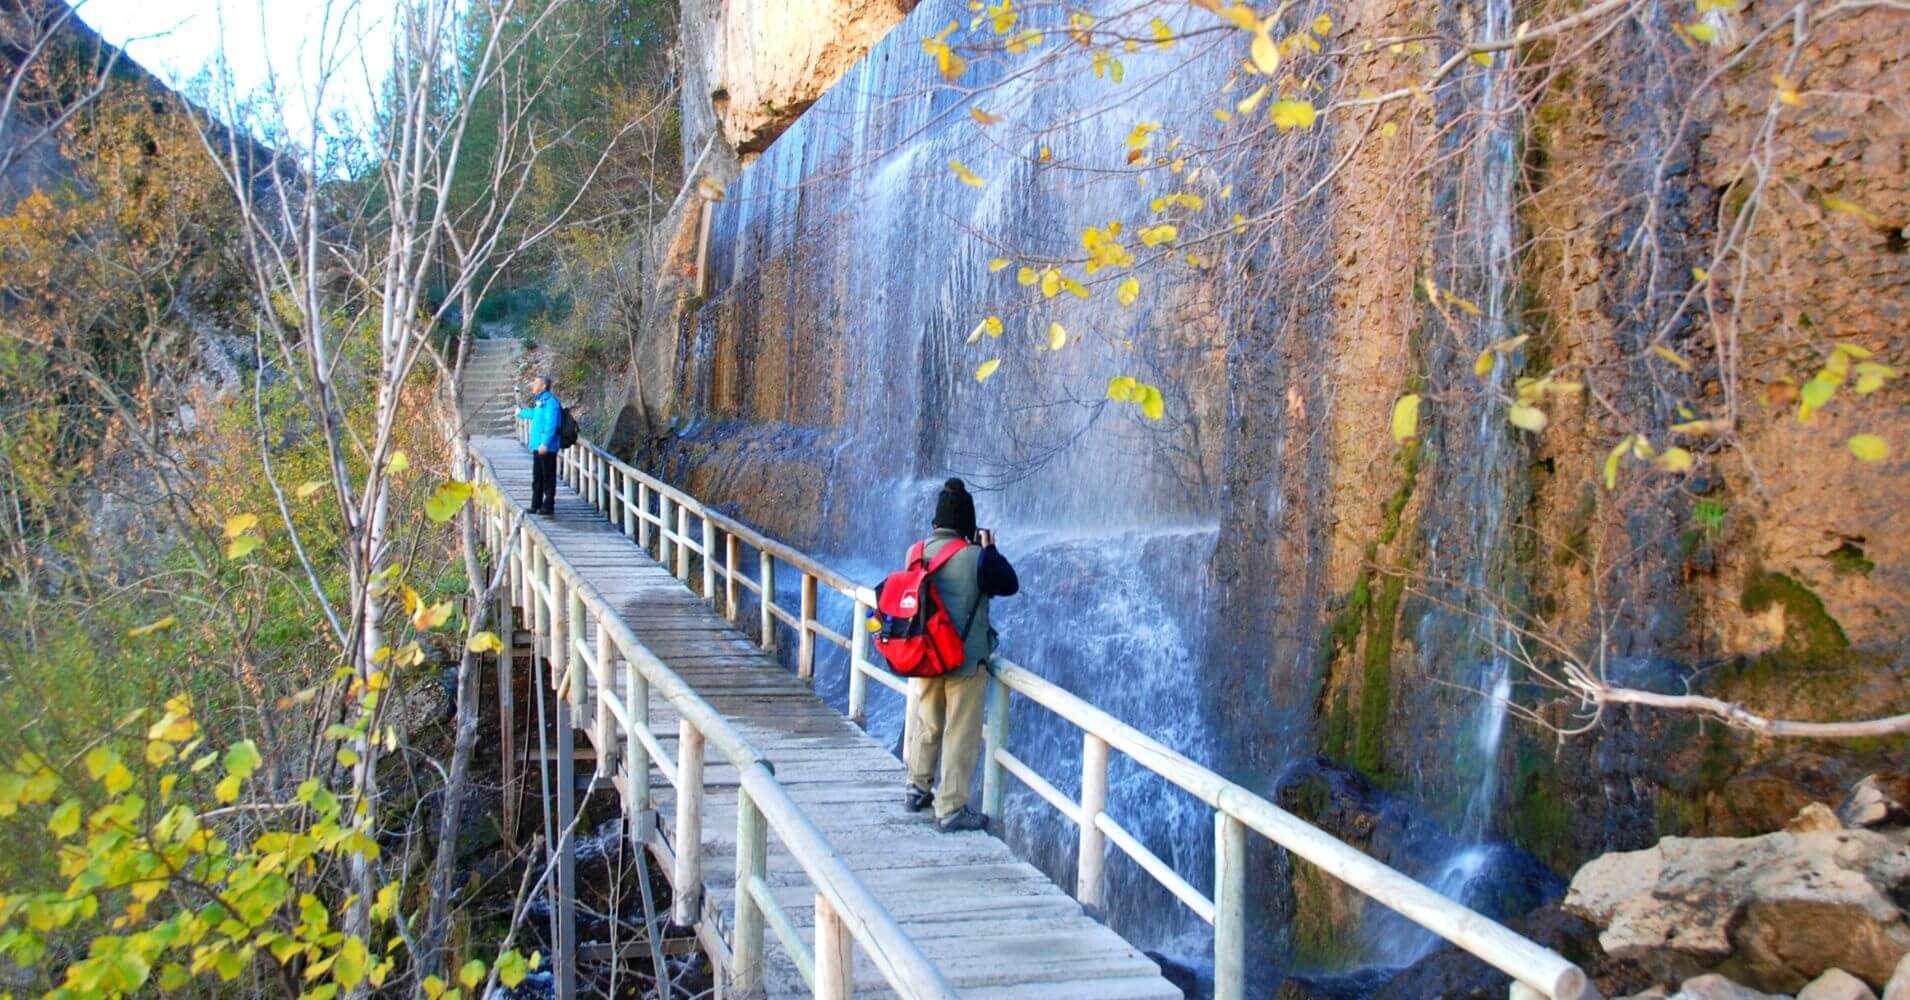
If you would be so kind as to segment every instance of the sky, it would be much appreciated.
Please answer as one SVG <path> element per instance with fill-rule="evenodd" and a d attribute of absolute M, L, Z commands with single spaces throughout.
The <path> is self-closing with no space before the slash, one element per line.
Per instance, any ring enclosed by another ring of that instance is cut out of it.
<path fill-rule="evenodd" d="M 308 138 L 311 123 L 342 113 L 361 123 L 370 105 L 375 84 L 389 68 L 393 0 L 74 0 L 78 15 L 108 41 L 123 48 L 147 69 L 177 88 L 218 65 L 222 54 L 240 94 L 255 92 L 275 75 L 285 97 L 285 119 L 299 138 Z M 346 40 L 332 63 L 343 66 L 326 86 L 323 107 L 315 112 L 312 99 L 319 77 L 317 68 L 329 14 L 330 37 Z"/>

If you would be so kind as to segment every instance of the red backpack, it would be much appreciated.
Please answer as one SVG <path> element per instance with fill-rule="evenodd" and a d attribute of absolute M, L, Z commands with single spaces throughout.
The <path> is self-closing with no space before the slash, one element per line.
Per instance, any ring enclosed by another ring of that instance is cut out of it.
<path fill-rule="evenodd" d="M 959 537 L 946 544 L 931 561 L 925 555 L 925 540 L 910 547 L 906 568 L 889 575 L 877 589 L 875 644 L 895 674 L 907 677 L 939 677 L 965 665 L 965 635 L 981 603 L 979 596 L 962 629 L 956 629 L 941 597 L 928 578 L 968 545 Z"/>

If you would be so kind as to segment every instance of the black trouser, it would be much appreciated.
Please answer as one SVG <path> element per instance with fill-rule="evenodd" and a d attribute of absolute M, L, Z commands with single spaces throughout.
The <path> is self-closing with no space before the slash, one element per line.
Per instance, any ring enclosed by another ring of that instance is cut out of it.
<path fill-rule="evenodd" d="M 533 453 L 533 477 L 531 505 L 533 512 L 539 511 L 554 512 L 557 471 L 557 456 L 555 452 Z"/>

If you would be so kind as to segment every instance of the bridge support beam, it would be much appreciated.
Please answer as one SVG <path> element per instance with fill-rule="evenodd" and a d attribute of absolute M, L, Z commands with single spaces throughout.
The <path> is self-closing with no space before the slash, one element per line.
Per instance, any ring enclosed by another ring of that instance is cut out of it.
<path fill-rule="evenodd" d="M 1245 926 L 1246 860 L 1247 829 L 1241 821 L 1223 812 L 1215 812 L 1215 902 L 1214 936 L 1215 1000 L 1245 1000 L 1246 932 Z"/>

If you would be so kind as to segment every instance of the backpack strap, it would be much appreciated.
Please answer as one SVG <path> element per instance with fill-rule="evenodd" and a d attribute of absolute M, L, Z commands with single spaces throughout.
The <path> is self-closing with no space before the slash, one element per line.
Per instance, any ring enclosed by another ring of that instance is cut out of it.
<path fill-rule="evenodd" d="M 930 560 L 926 554 L 927 539 L 917 543 L 910 550 L 910 563 L 920 562 L 926 573 L 932 574 L 938 571 L 956 554 L 968 546 L 967 540 L 957 537 L 947 544 Z"/>

